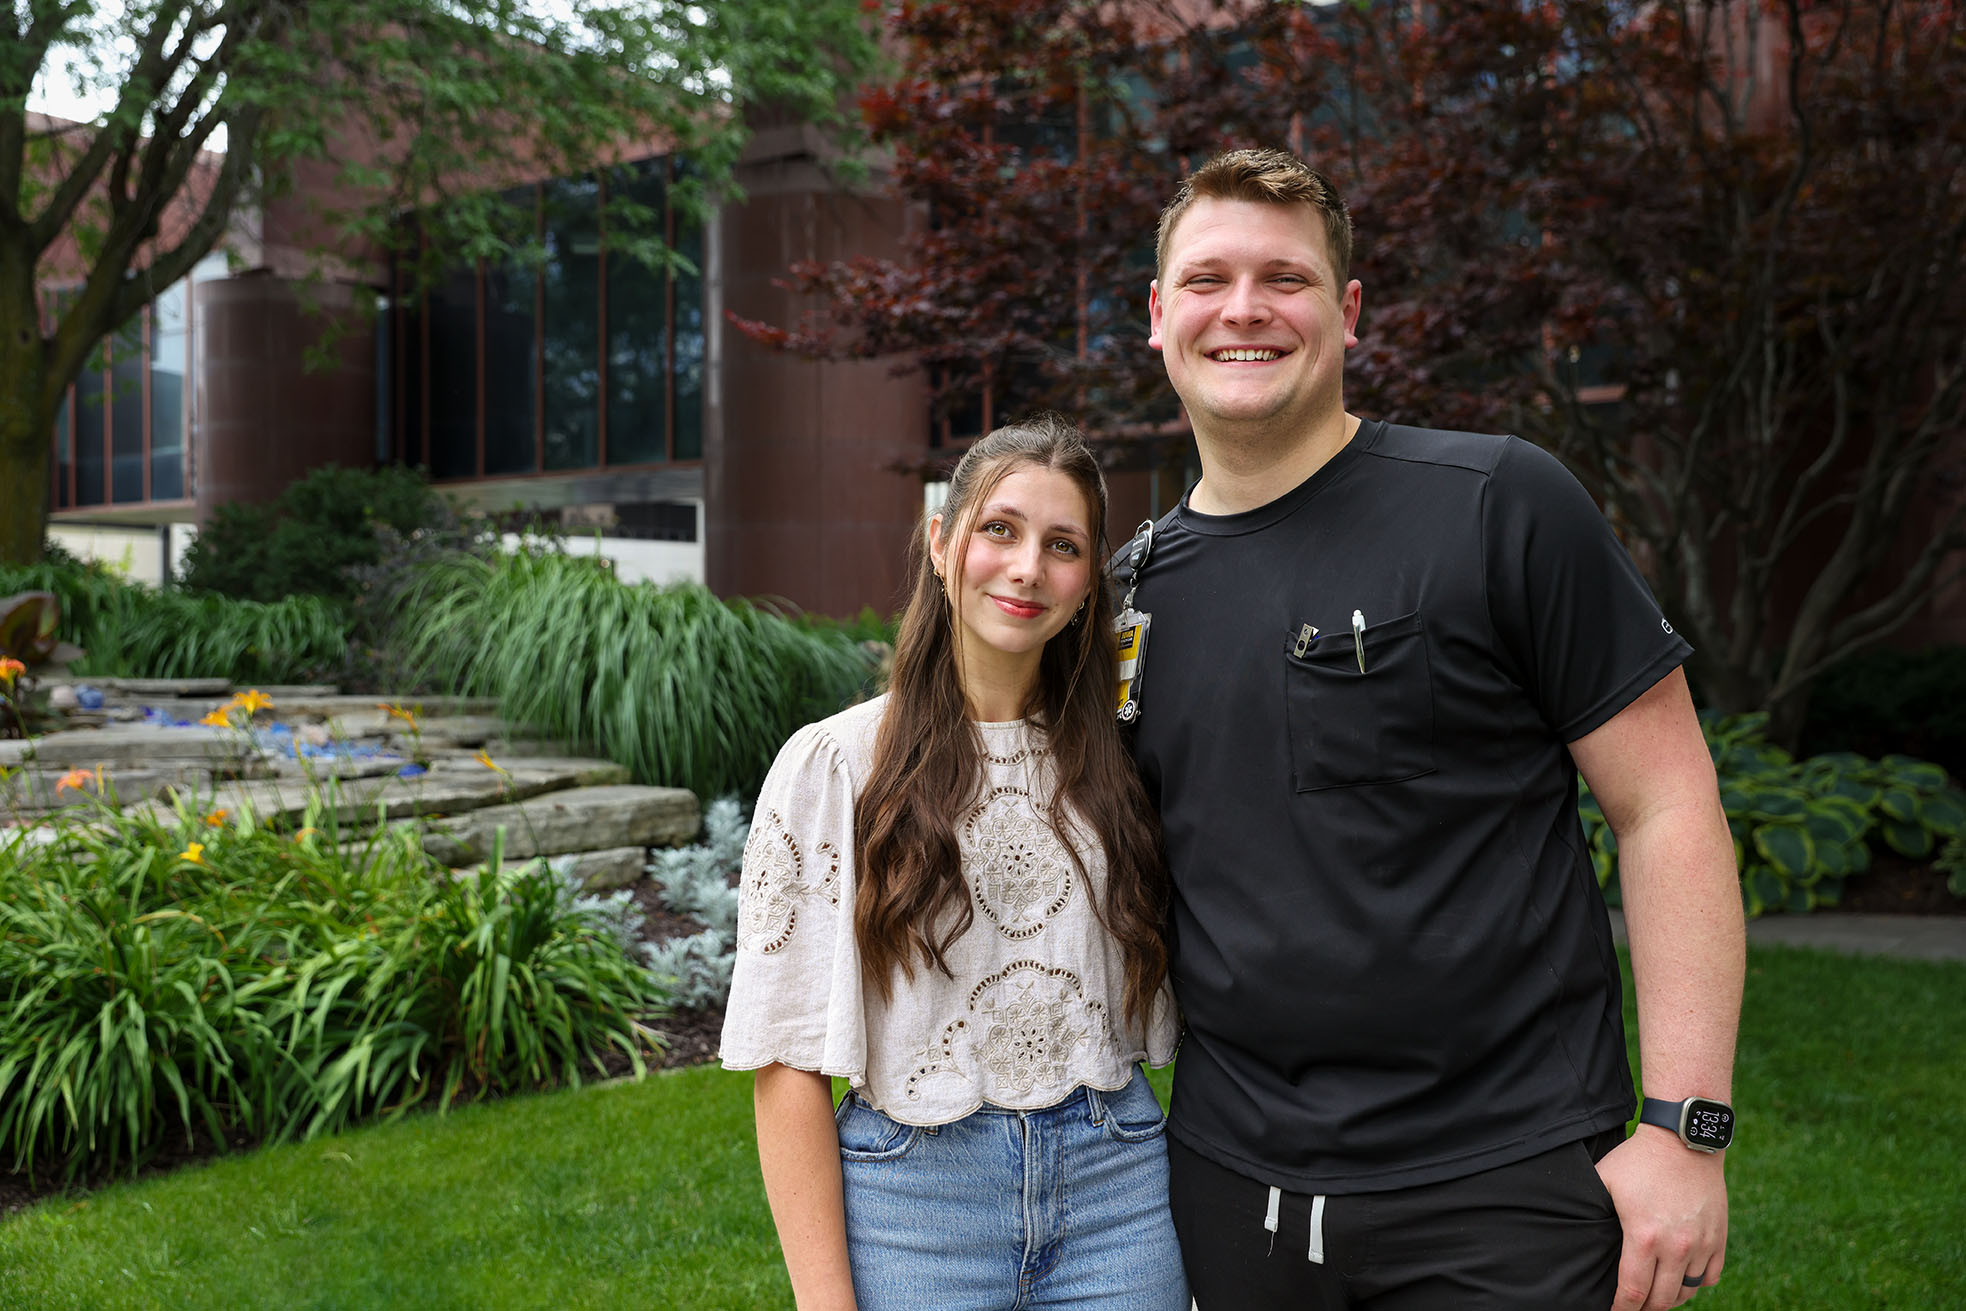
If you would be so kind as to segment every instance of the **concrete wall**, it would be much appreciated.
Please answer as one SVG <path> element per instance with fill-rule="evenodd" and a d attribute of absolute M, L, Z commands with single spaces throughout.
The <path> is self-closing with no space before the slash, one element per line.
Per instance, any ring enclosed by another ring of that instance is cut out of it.
<path fill-rule="evenodd" d="M 613 561 L 615 576 L 624 583 L 652 582 L 659 584 L 690 582 L 705 583 L 705 554 L 703 541 L 691 542 L 655 541 L 570 534 L 563 540 L 563 547 L 570 555 L 587 556 L 601 555 Z M 505 551 L 516 551 L 523 542 L 517 534 L 503 534 L 500 540 Z"/>

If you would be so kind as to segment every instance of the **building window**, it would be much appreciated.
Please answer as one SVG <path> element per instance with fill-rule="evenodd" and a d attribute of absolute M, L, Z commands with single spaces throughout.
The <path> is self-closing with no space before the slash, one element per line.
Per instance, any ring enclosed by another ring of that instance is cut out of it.
<path fill-rule="evenodd" d="M 421 312 L 405 314 L 405 362 L 392 381 L 402 456 L 425 464 L 437 480 L 493 477 L 698 460 L 701 456 L 705 345 L 700 229 L 672 210 L 669 185 L 676 163 L 660 157 L 608 170 L 605 174 L 550 181 L 507 197 L 534 211 L 544 259 L 541 267 L 479 265 L 459 270 L 424 294 Z M 692 264 L 652 272 L 625 250 L 610 250 L 600 208 L 611 195 L 644 205 L 655 215 L 670 245 Z"/>
<path fill-rule="evenodd" d="M 149 406 L 151 421 L 150 456 L 150 500 L 176 500 L 184 497 L 185 409 L 189 330 L 189 282 L 180 281 L 158 296 L 152 307 Z"/>
<path fill-rule="evenodd" d="M 592 468 L 599 463 L 601 250 L 597 208 L 599 179 L 579 178 L 546 183 L 543 189 L 543 236 L 547 257 L 542 271 L 543 397 L 544 465 L 549 470 Z"/>
<path fill-rule="evenodd" d="M 61 510 L 182 500 L 186 495 L 187 372 L 189 367 L 189 281 L 182 280 L 168 288 L 132 320 L 103 341 L 61 400 L 53 430 L 52 509 Z M 76 293 L 64 288 L 48 294 L 50 313 L 57 316 Z"/>

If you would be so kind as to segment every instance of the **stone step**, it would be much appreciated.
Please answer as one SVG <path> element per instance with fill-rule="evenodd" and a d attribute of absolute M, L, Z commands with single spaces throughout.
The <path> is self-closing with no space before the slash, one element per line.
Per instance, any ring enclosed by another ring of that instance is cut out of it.
<path fill-rule="evenodd" d="M 67 773 L 30 766 L 0 778 L 0 816 L 30 817 L 61 809 L 93 805 L 100 796 L 112 795 L 121 808 L 157 797 L 180 778 L 166 771 L 126 768 L 104 769 L 100 786 L 92 774 L 82 787 L 59 788 L 59 783 Z"/>
<path fill-rule="evenodd" d="M 587 891 L 608 891 L 628 886 L 645 874 L 649 853 L 645 846 L 627 846 L 603 850 L 561 854 L 550 859 L 570 862 L 570 871 Z M 473 875 L 482 871 L 486 866 L 479 864 L 455 871 L 456 876 Z M 509 858 L 507 864 L 508 869 L 515 861 Z"/>
<path fill-rule="evenodd" d="M 107 693 L 112 692 L 127 696 L 169 698 L 183 697 L 192 698 L 225 697 L 231 693 L 234 686 L 231 681 L 223 678 L 157 679 L 125 678 L 105 678 L 97 680 L 70 680 L 92 685 Z"/>
<path fill-rule="evenodd" d="M 200 761 L 221 765 L 234 764 L 254 750 L 235 731 L 203 727 L 167 728 L 111 726 L 99 729 L 66 730 L 47 734 L 34 739 L 0 741 L 0 764 L 15 765 L 29 759 L 45 767 L 138 768 L 179 761 Z"/>
<path fill-rule="evenodd" d="M 327 780 L 284 779 L 220 784 L 216 788 L 182 787 L 172 790 L 189 807 L 203 812 L 220 808 L 235 812 L 249 811 L 261 822 L 288 828 L 300 822 L 317 792 L 322 797 L 322 813 L 343 825 L 438 815 L 448 816 L 522 801 L 541 794 L 625 779 L 627 770 L 614 762 L 595 760 L 516 760 L 500 774 L 466 757 L 460 761 L 445 761 L 418 776 L 405 778 L 394 772 L 378 776 Z M 619 844 L 596 842 L 589 847 Z M 158 807 L 168 814 L 168 802 Z"/>
<path fill-rule="evenodd" d="M 440 695 L 392 697 L 374 695 L 341 694 L 329 696 L 299 696 L 274 699 L 273 712 L 276 717 L 291 722 L 309 719 L 333 719 L 376 712 L 387 717 L 381 706 L 395 705 L 416 715 L 419 720 L 447 716 L 480 715 L 497 714 L 496 698 Z"/>
<path fill-rule="evenodd" d="M 680 845 L 693 839 L 701 827 L 700 806 L 694 794 L 682 789 L 613 784 L 555 792 L 526 803 L 493 806 L 456 816 L 451 822 L 431 825 L 424 838 L 425 851 L 454 867 L 488 860 L 500 830 L 504 833 L 503 856 L 508 859 L 591 851 L 634 845 L 642 847 Z"/>
<path fill-rule="evenodd" d="M 425 719 L 420 717 L 414 730 L 399 718 L 386 716 L 387 722 L 382 727 L 382 732 L 392 746 L 398 750 L 413 749 L 418 746 L 428 749 L 445 747 L 480 748 L 490 740 L 508 736 L 512 731 L 503 719 L 490 715 L 435 716 Z"/>

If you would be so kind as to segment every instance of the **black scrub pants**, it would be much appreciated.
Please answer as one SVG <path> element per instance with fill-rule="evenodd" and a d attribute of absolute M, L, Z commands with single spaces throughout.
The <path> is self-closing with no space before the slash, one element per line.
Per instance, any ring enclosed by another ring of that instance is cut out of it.
<path fill-rule="evenodd" d="M 1283 1190 L 1276 1199 L 1274 1233 L 1269 1227 L 1271 1187 L 1224 1168 L 1170 1137 L 1171 1206 L 1188 1279 L 1199 1311 L 1607 1311 L 1614 1297 L 1622 1233 L 1610 1196 L 1595 1171 L 1595 1161 L 1624 1139 L 1623 1130 L 1612 1130 L 1523 1160 L 1455 1180 L 1387 1191 L 1322 1197 Z"/>

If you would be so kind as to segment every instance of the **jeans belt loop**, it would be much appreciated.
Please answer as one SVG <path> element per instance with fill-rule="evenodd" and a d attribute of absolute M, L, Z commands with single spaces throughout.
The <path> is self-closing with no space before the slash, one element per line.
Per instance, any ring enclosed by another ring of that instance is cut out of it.
<path fill-rule="evenodd" d="M 1103 1124 L 1107 1114 L 1106 1098 L 1099 1090 L 1086 1084 L 1084 1090 L 1090 1114 L 1090 1124 L 1096 1127 Z"/>

